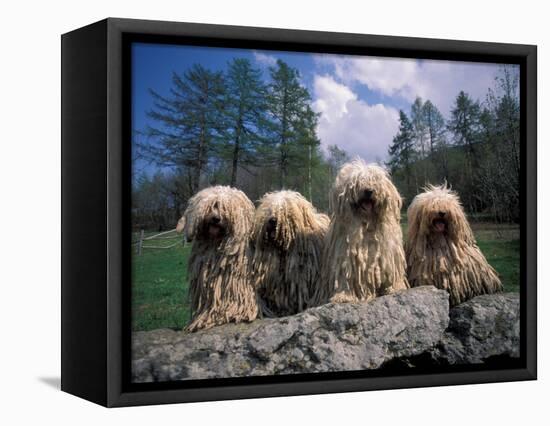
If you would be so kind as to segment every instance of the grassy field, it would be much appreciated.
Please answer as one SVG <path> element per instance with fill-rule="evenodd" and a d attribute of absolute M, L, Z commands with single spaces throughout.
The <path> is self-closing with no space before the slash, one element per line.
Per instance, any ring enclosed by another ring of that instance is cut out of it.
<path fill-rule="evenodd" d="M 132 263 L 132 276 L 133 286 L 132 293 L 133 321 L 132 326 L 134 331 L 162 328 L 169 328 L 180 329 L 186 324 L 189 318 L 189 307 L 187 303 L 187 260 L 191 249 L 191 245 L 178 244 L 174 247 L 169 249 L 151 249 L 145 248 L 141 256 L 134 255 Z M 519 228 L 514 225 L 504 225 L 488 223 L 473 223 L 472 227 L 476 236 L 479 246 L 492 266 L 497 270 L 503 282 L 506 291 L 513 292 L 519 291 Z M 166 246 L 174 244 L 177 240 L 167 239 L 150 241 L 147 245 Z M 406 222 L 402 225 L 406 233 Z"/>
<path fill-rule="evenodd" d="M 152 249 L 144 248 L 141 256 L 134 254 L 132 260 L 132 327 L 134 331 L 162 328 L 173 328 L 180 329 L 186 324 L 189 318 L 189 309 L 187 301 L 187 260 L 191 249 L 191 245 L 178 244 L 174 247 L 169 249 Z M 153 240 L 146 245 L 167 246 L 174 244 L 178 240 L 170 240 Z"/>

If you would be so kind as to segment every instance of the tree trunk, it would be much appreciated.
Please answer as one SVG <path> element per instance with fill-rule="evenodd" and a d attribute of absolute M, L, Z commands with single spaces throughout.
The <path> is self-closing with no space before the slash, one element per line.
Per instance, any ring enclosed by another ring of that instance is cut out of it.
<path fill-rule="evenodd" d="M 240 121 L 235 132 L 235 138 L 233 154 L 232 163 L 232 168 L 230 186 L 234 187 L 236 186 L 237 176 L 238 165 L 240 150 L 240 140 L 241 126 Z"/>
<path fill-rule="evenodd" d="M 193 193 L 196 193 L 200 187 L 200 181 L 203 169 L 206 163 L 207 148 L 206 125 L 206 120 L 203 114 L 201 118 L 201 124 L 200 122 L 201 129 L 199 139 L 199 143 L 197 159 L 197 163 L 195 167 L 195 173 L 193 185 Z"/>
<path fill-rule="evenodd" d="M 188 198 L 192 196 L 195 193 L 193 185 L 193 178 L 190 167 L 186 169 L 187 173 L 187 184 L 189 192 Z"/>
<path fill-rule="evenodd" d="M 286 171 L 287 165 L 287 159 L 285 149 L 284 147 L 285 143 L 281 143 L 281 148 L 280 169 L 280 183 L 279 185 L 281 190 L 284 189 L 286 183 L 287 169 Z"/>
<path fill-rule="evenodd" d="M 199 139 L 199 146 L 197 158 L 197 162 L 194 168 L 194 175 L 192 184 L 193 186 L 193 193 L 197 192 L 200 186 L 200 180 L 202 172 L 204 160 L 204 147 L 206 143 L 204 136 L 201 131 L 201 135 Z"/>
<path fill-rule="evenodd" d="M 280 155 L 281 153 L 280 162 L 280 189 L 284 189 L 286 182 L 286 177 L 287 173 L 286 166 L 287 159 L 286 150 L 286 139 L 288 122 L 287 111 L 287 98 L 288 96 L 287 89 L 286 86 L 284 90 L 283 99 L 282 124 L 282 130 L 280 142 Z"/>

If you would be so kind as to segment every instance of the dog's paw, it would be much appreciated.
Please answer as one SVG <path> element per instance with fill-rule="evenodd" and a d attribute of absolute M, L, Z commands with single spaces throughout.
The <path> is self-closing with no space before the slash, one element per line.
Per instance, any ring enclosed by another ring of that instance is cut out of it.
<path fill-rule="evenodd" d="M 339 292 L 334 295 L 330 298 L 330 302 L 333 303 L 357 303 L 358 299 L 352 294 L 345 292 Z"/>

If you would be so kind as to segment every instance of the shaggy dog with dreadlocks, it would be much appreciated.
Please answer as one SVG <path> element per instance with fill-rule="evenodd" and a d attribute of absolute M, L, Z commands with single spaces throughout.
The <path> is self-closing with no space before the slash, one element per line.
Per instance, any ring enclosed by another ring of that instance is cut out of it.
<path fill-rule="evenodd" d="M 384 169 L 376 165 L 368 165 L 359 158 L 344 165 L 338 173 L 329 197 L 332 219 L 326 239 L 322 263 L 322 283 L 316 298 L 317 304 L 332 302 L 354 302 L 365 301 L 409 287 L 405 276 L 406 268 L 400 223 L 401 197 Z"/>
<path fill-rule="evenodd" d="M 250 279 L 249 267 L 250 257 L 249 239 L 254 217 L 254 205 L 242 191 L 225 186 L 217 186 L 203 189 L 190 199 L 184 217 L 186 239 L 193 242 L 188 268 L 189 292 L 192 315 L 191 321 L 186 329 L 191 332 L 231 322 L 253 321 L 257 317 L 259 310 L 254 288 Z"/>
<path fill-rule="evenodd" d="M 448 291 L 450 295 L 450 305 L 454 306 L 478 295 L 494 293 L 502 290 L 502 285 L 495 270 L 490 266 L 478 247 L 457 194 L 449 189 L 446 185 L 438 186 L 429 186 L 423 193 L 416 196 L 408 209 L 408 222 L 409 226 L 406 247 L 409 281 L 412 286 L 431 285 Z"/>
<path fill-rule="evenodd" d="M 317 213 L 313 205 L 300 194 L 293 191 L 284 190 L 267 194 L 262 197 L 256 210 L 252 238 L 254 250 L 252 262 L 252 274 L 264 315 L 269 317 L 291 315 L 301 312 L 309 306 L 319 280 L 323 240 L 330 220 L 326 215 Z"/>

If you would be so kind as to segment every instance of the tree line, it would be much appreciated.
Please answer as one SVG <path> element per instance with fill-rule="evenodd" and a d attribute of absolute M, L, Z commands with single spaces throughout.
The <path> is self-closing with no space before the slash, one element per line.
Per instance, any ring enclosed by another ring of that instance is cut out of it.
<path fill-rule="evenodd" d="M 447 183 L 460 194 L 464 207 L 469 214 L 478 215 L 485 219 L 500 222 L 518 222 L 520 217 L 520 124 L 519 75 L 504 65 L 495 79 L 495 86 L 489 89 L 483 102 L 476 101 L 463 91 L 459 92 L 454 101 L 448 121 L 446 120 L 436 106 L 429 100 L 416 99 L 411 107 L 409 116 L 402 110 L 399 114 L 399 130 L 390 147 L 387 165 L 397 186 L 408 204 L 421 188 L 429 183 Z"/>
<path fill-rule="evenodd" d="M 155 166 L 156 174 L 136 172 L 133 179 L 132 210 L 134 228 L 161 230 L 172 228 L 184 210 L 188 199 L 202 188 L 218 184 L 235 186 L 242 190 L 254 201 L 267 192 L 284 188 L 298 190 L 321 211 L 328 211 L 328 193 L 340 166 L 351 158 L 344 150 L 334 144 L 323 153 L 316 131 L 319 116 L 311 109 L 311 94 L 301 83 L 299 71 L 279 59 L 268 71 L 268 79 L 264 82 L 262 69 L 255 68 L 249 59 L 237 58 L 229 62 L 224 72 L 211 70 L 198 63 L 181 73 L 173 72 L 171 90 L 165 96 L 150 88 L 154 106 L 146 113 L 152 124 L 134 133 L 134 160 Z M 457 95 L 448 121 L 430 100 L 416 99 L 408 113 L 400 111 L 398 132 L 391 143 L 387 165 L 399 190 L 404 197 L 406 206 L 427 183 L 447 182 L 459 192 L 468 213 L 483 214 L 496 221 L 517 221 L 519 217 L 519 110 L 518 77 L 509 69 L 503 66 L 494 88 L 490 89 L 483 104 L 474 100 L 463 91 Z"/>
<path fill-rule="evenodd" d="M 268 70 L 269 78 L 266 83 L 262 77 L 262 70 L 255 68 L 249 59 L 237 58 L 229 62 L 225 72 L 213 71 L 197 63 L 182 73 L 173 72 L 171 89 L 167 96 L 150 89 L 154 104 L 147 114 L 152 124 L 134 134 L 135 158 L 155 165 L 159 171 L 153 176 L 143 173 L 134 177 L 133 202 L 134 223 L 139 227 L 164 229 L 171 226 L 182 212 L 188 198 L 204 187 L 219 184 L 229 185 L 240 188 L 254 201 L 266 192 L 285 188 L 298 190 L 320 209 L 327 210 L 329 187 L 339 167 L 349 158 L 345 152 L 336 146 L 329 147 L 328 153 L 322 153 L 316 131 L 318 116 L 311 108 L 311 94 L 301 83 L 299 71 L 280 60 Z"/>

